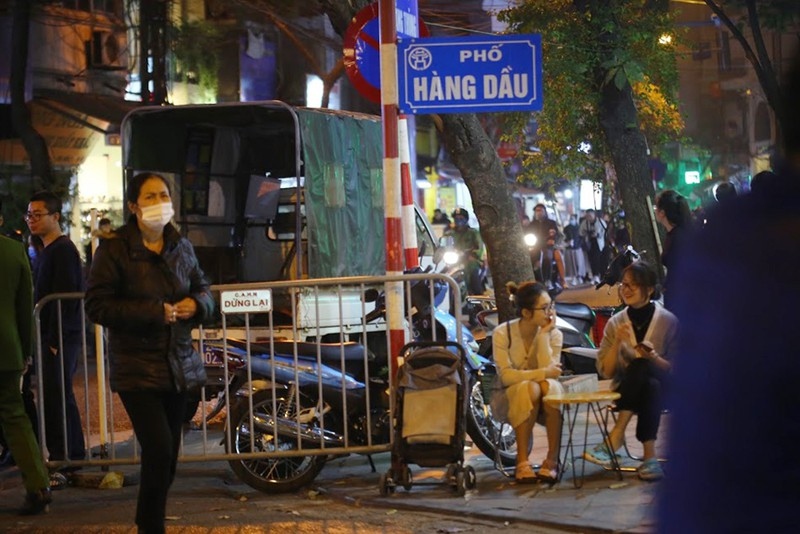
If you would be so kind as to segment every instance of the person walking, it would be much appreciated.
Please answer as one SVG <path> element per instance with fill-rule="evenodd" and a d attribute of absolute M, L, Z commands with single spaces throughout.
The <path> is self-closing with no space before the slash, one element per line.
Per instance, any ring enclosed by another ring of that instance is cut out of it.
<path fill-rule="evenodd" d="M 159 174 L 143 173 L 132 177 L 127 189 L 126 198 L 131 215 L 126 225 L 118 229 L 115 236 L 103 241 L 96 252 L 89 276 L 86 297 L 86 310 L 91 320 L 109 328 L 110 387 L 120 396 L 141 447 L 141 475 L 135 520 L 140 533 L 157 534 L 164 532 L 167 495 L 175 475 L 188 393 L 199 388 L 207 381 L 203 361 L 192 346 L 191 329 L 212 316 L 214 305 L 207 280 L 200 267 L 192 246 L 170 222 L 174 213 L 169 185 Z"/>
<path fill-rule="evenodd" d="M 46 512 L 52 499 L 47 472 L 30 420 L 26 412 L 20 388 L 20 381 L 32 348 L 32 331 L 33 301 L 32 276 L 28 259 L 23 244 L 0 235 L 0 272 L 4 273 L 0 278 L 0 422 L 6 442 L 21 472 L 26 493 L 25 501 L 19 513 L 23 515 L 33 515 Z"/>
<path fill-rule="evenodd" d="M 44 407 L 45 442 L 50 461 L 81 460 L 85 455 L 85 444 L 81 423 L 81 419 L 73 389 L 73 378 L 76 372 L 82 339 L 82 324 L 79 300 L 66 300 L 59 302 L 51 301 L 41 311 L 42 369 L 36 369 L 42 375 L 43 389 L 41 397 Z M 78 250 L 70 239 L 63 234 L 60 226 L 62 201 L 50 191 L 40 191 L 30 198 L 25 218 L 31 234 L 40 238 L 43 246 L 34 263 L 34 301 L 38 302 L 51 294 L 83 291 L 83 271 Z M 66 486 L 66 478 L 59 473 L 54 473 L 52 484 L 57 489 Z"/>
<path fill-rule="evenodd" d="M 533 219 L 526 230 L 536 235 L 536 242 L 530 251 L 534 272 L 537 278 L 550 290 L 567 288 L 564 263 L 561 250 L 555 246 L 559 236 L 558 226 L 555 220 L 549 218 L 544 203 L 535 205 L 533 212 Z"/>
<path fill-rule="evenodd" d="M 583 245 L 588 257 L 594 283 L 599 282 L 600 278 L 603 274 L 606 266 L 602 264 L 603 258 L 603 250 L 605 246 L 605 227 L 593 209 L 586 209 L 584 218 L 581 222 L 579 228 L 579 234 L 583 241 Z"/>

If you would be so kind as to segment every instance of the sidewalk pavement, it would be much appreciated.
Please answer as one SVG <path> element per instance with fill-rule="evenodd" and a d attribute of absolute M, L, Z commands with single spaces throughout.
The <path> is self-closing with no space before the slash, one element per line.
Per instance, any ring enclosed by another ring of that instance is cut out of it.
<path fill-rule="evenodd" d="M 362 506 L 379 506 L 413 510 L 424 510 L 519 523 L 584 532 L 621 532 L 644 533 L 655 531 L 656 496 L 659 484 L 640 481 L 634 472 L 623 472 L 621 482 L 614 473 L 587 462 L 583 487 L 576 489 L 573 484 L 573 470 L 568 468 L 561 482 L 551 487 L 544 484 L 518 484 L 494 468 L 493 462 L 474 447 L 466 452 L 466 464 L 473 466 L 477 474 L 477 487 L 462 497 L 455 496 L 454 490 L 440 482 L 445 470 L 411 466 L 414 484 L 410 492 L 398 487 L 394 493 L 386 497 L 379 496 L 378 476 L 389 469 L 389 456 L 385 455 L 376 462 L 377 473 L 370 473 L 365 459 L 356 456 L 335 460 L 322 471 L 326 482 L 320 485 L 329 493 L 360 502 Z M 534 435 L 534 449 L 530 457 L 536 462 L 541 462 L 545 456 L 546 441 L 543 427 L 537 425 Z M 590 447 L 602 441 L 592 421 L 589 426 L 588 442 Z M 635 420 L 628 429 L 628 442 L 637 444 L 630 449 L 634 455 L 642 450 L 633 436 Z M 580 414 L 575 430 L 576 439 L 582 446 L 584 417 Z M 622 467 L 636 467 L 638 462 L 623 454 Z M 576 470 L 579 474 L 584 460 L 576 459 Z M 338 469 L 338 475 L 329 479 L 332 466 Z M 582 448 L 575 453 L 580 456 Z"/>
<path fill-rule="evenodd" d="M 354 455 L 331 459 L 311 486 L 293 495 L 278 497 L 261 493 L 239 482 L 225 462 L 180 463 L 168 506 L 170 530 L 182 525 L 181 532 L 195 532 L 191 526 L 206 527 L 223 518 L 231 525 L 253 524 L 258 511 L 273 512 L 276 508 L 301 507 L 313 504 L 309 499 L 318 494 L 360 507 L 378 507 L 390 510 L 426 511 L 525 525 L 580 532 L 650 532 L 654 530 L 655 501 L 659 483 L 640 482 L 635 473 L 624 473 L 620 482 L 614 474 L 587 462 L 585 468 L 585 484 L 578 490 L 573 485 L 573 471 L 568 467 L 561 482 L 552 487 L 540 484 L 518 484 L 495 469 L 491 461 L 473 447 L 465 451 L 466 464 L 477 470 L 477 486 L 462 497 L 457 496 L 452 488 L 440 482 L 445 470 L 411 466 L 414 484 L 410 491 L 399 488 L 385 498 L 379 495 L 379 475 L 389 470 L 389 453 L 375 455 L 376 472 L 372 472 L 367 457 Z M 39 532 L 39 528 L 54 529 L 58 532 L 133 532 L 132 519 L 135 511 L 137 485 L 105 490 L 73 486 L 55 493 L 50 515 L 23 518 L 13 515 L 23 499 L 23 490 L 18 471 L 12 467 L 0 473 L 0 531 Z M 545 454 L 546 441 L 543 427 L 536 425 L 532 461 L 540 462 Z M 188 432 L 184 447 L 202 447 L 200 432 Z M 587 440 L 590 446 L 600 442 L 600 436 L 591 420 Z M 124 472 L 128 480 L 136 478 L 138 466 L 121 466 L 113 470 Z M 581 414 L 575 430 L 576 437 L 582 446 L 584 418 Z M 84 468 L 80 476 L 99 478 L 100 468 Z M 637 444 L 633 438 L 635 420 L 628 429 L 628 442 Z M 635 461 L 625 458 L 622 465 L 635 466 Z M 578 459 L 575 464 L 579 473 L 584 460 Z"/>

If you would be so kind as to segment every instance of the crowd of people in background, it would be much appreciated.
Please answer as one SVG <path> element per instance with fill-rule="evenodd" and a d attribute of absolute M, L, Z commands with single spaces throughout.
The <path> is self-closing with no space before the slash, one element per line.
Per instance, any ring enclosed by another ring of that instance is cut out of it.
<path fill-rule="evenodd" d="M 543 283 L 552 294 L 557 294 L 559 290 L 571 286 L 599 283 L 612 259 L 632 244 L 631 237 L 624 210 L 620 209 L 614 212 L 598 209 L 589 209 L 569 213 L 566 220 L 557 219 L 554 212 L 543 203 L 537 203 L 529 213 L 520 208 L 519 215 L 523 233 L 535 236 L 535 245 L 528 245 L 532 264 L 537 280 Z M 737 188 L 733 183 L 724 181 L 714 187 L 712 204 L 691 209 L 687 198 L 674 189 L 659 190 L 654 199 L 654 222 L 663 227 L 661 261 L 668 270 L 674 261 L 692 229 L 704 227 L 717 208 L 737 197 Z M 465 229 L 465 217 L 456 217 L 460 213 L 469 213 L 458 207 L 450 218 L 441 208 L 436 208 L 430 222 L 443 228 L 442 234 L 456 235 Z M 753 178 L 751 187 L 757 188 L 759 183 L 767 183 L 774 174 L 770 171 L 764 171 Z M 667 280 L 662 281 L 665 302 Z M 477 229 L 471 228 L 470 234 L 478 234 Z M 455 225 L 453 220 L 458 220 L 462 226 Z"/>

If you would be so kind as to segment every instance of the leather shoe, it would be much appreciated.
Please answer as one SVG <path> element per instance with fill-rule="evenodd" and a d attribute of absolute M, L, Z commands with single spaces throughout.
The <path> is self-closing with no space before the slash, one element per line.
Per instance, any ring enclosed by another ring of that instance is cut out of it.
<path fill-rule="evenodd" d="M 36 515 L 48 512 L 48 507 L 52 500 L 51 490 L 49 488 L 45 488 L 35 492 L 27 492 L 22 508 L 18 511 L 19 515 Z"/>

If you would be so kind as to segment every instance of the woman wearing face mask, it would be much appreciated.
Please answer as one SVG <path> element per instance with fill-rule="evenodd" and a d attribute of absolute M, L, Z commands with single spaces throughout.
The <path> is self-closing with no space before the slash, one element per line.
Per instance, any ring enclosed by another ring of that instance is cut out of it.
<path fill-rule="evenodd" d="M 203 385 L 206 378 L 202 360 L 191 345 L 191 329 L 212 315 L 214 305 L 208 283 L 199 265 L 191 244 L 180 236 L 170 221 L 174 213 L 168 183 L 158 174 L 143 173 L 133 177 L 127 188 L 127 201 L 131 215 L 126 225 L 119 229 L 113 237 L 102 242 L 92 263 L 86 295 L 86 312 L 93 321 L 109 328 L 110 389 L 118 393 L 129 416 L 141 448 L 141 476 L 136 516 L 139 533 L 163 533 L 167 495 L 175 473 L 188 392 Z"/>
<path fill-rule="evenodd" d="M 619 413 L 616 424 L 610 433 L 611 450 L 606 444 L 601 444 L 584 454 L 584 459 L 606 467 L 612 464 L 611 455 L 622 445 L 626 428 L 634 413 L 638 415 L 636 437 L 643 445 L 643 462 L 638 468 L 638 475 L 642 480 L 653 481 L 663 477 L 663 472 L 656 455 L 655 443 L 660 422 L 662 389 L 671 367 L 670 359 L 676 351 L 678 322 L 674 315 L 654 301 L 657 297 L 657 276 L 655 270 L 643 261 L 633 263 L 624 270 L 620 290 L 620 296 L 626 308 L 612 316 L 606 325 L 598 352 L 597 367 L 600 376 L 613 379 L 611 387 L 622 395 L 617 402 Z"/>

